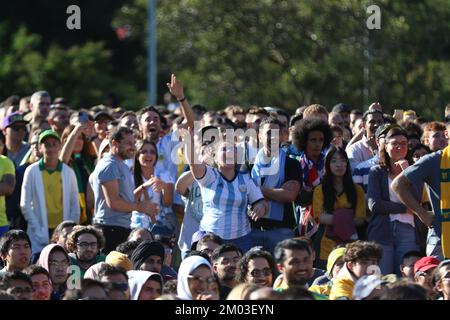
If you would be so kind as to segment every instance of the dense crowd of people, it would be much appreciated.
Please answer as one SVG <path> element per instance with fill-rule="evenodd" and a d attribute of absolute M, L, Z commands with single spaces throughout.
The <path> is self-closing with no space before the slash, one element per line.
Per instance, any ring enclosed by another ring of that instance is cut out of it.
<path fill-rule="evenodd" d="M 366 110 L 352 109 L 344 103 L 335 104 L 330 110 L 319 104 L 298 107 L 293 115 L 283 108 L 252 106 L 247 109 L 235 104 L 216 112 L 202 105 L 189 105 L 183 86 L 173 74 L 167 86 L 171 96 L 166 105 L 143 107 L 136 112 L 125 110 L 113 103 L 75 110 L 65 98 L 53 99 L 47 91 L 38 91 L 27 97 L 11 96 L 1 103 L 0 114 L 0 251 L 3 268 L 0 272 L 0 299 L 39 300 L 323 300 L 450 300 L 450 150 L 449 141 L 450 107 L 446 108 L 444 121 L 430 121 L 409 110 L 396 109 L 393 115 L 387 114 L 380 102 L 374 102 Z"/>

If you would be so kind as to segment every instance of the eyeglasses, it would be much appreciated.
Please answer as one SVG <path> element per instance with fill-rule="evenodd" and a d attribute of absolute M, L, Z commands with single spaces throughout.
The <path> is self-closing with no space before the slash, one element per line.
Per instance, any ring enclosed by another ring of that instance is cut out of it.
<path fill-rule="evenodd" d="M 58 267 L 65 267 L 69 265 L 69 262 L 67 260 L 63 261 L 53 261 L 53 260 L 48 262 L 49 266 Z"/>
<path fill-rule="evenodd" d="M 270 268 L 266 268 L 261 270 L 259 269 L 253 269 L 250 273 L 250 274 L 253 278 L 257 278 L 263 276 L 267 277 L 268 276 L 272 275 L 272 270 Z"/>
<path fill-rule="evenodd" d="M 216 281 L 214 277 L 210 276 L 212 277 L 205 278 L 197 276 L 192 275 L 188 275 L 187 277 L 192 280 L 197 284 L 201 283 L 205 283 L 210 284 L 215 282 Z"/>
<path fill-rule="evenodd" d="M 77 243 L 77 247 L 78 246 L 83 249 L 85 249 L 89 247 L 93 248 L 97 248 L 98 245 L 97 242 L 90 242 L 92 243 L 84 242 L 79 242 L 81 243 Z"/>
<path fill-rule="evenodd" d="M 387 144 L 389 144 L 394 148 L 404 148 L 408 147 L 408 142 L 400 142 L 402 143 L 394 142 L 387 142 Z"/>

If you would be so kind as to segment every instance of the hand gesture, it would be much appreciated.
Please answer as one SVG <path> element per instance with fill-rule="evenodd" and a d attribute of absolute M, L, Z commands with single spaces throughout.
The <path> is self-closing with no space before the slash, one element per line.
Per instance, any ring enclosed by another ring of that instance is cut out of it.
<path fill-rule="evenodd" d="M 171 77 L 171 81 L 170 83 L 166 83 L 171 94 L 176 97 L 177 100 L 183 99 L 184 97 L 184 90 L 183 86 L 181 82 L 177 81 L 175 74 L 172 74 Z"/>
<path fill-rule="evenodd" d="M 198 154 L 196 154 L 197 151 L 194 144 L 195 144 L 194 133 L 192 128 L 188 126 L 188 129 L 179 129 L 179 132 L 185 145 L 184 148 L 184 155 L 186 163 L 190 164 L 194 164 L 195 159 L 198 159 Z"/>
<path fill-rule="evenodd" d="M 250 218 L 255 221 L 256 221 L 263 217 L 266 213 L 267 209 L 265 201 L 261 201 L 253 206 L 253 208 L 250 212 Z"/>
<path fill-rule="evenodd" d="M 405 159 L 403 159 L 398 161 L 394 164 L 397 166 L 401 168 L 401 170 L 405 170 L 409 165 L 408 161 Z"/>
<path fill-rule="evenodd" d="M 151 187 L 154 192 L 162 192 L 164 188 L 165 184 L 164 182 L 155 176 L 152 176 L 148 181 L 144 183 L 144 187 Z"/>
<path fill-rule="evenodd" d="M 156 223 L 156 215 L 158 214 L 159 210 L 159 209 L 158 205 L 152 202 L 151 201 L 149 196 L 147 192 L 144 192 L 144 199 L 143 201 L 139 203 L 139 209 L 138 211 L 143 213 L 150 217 L 150 219 L 152 223 Z"/>

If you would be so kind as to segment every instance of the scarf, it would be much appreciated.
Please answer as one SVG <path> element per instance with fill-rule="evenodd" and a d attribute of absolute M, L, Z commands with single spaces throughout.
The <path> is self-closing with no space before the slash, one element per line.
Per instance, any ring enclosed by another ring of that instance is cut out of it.
<path fill-rule="evenodd" d="M 297 159 L 300 163 L 302 169 L 303 179 L 303 187 L 308 187 L 313 188 L 317 186 L 321 182 L 324 172 L 324 162 L 325 154 L 323 151 L 320 155 L 317 164 L 315 163 L 307 157 L 305 152 L 301 152 Z"/>
<path fill-rule="evenodd" d="M 308 187 L 312 189 L 321 183 L 324 173 L 324 165 L 325 151 L 322 151 L 316 164 L 307 157 L 305 152 L 302 151 L 297 159 L 300 163 L 302 171 L 302 188 Z M 298 222 L 299 235 L 302 236 L 312 237 L 317 231 L 319 226 L 317 222 L 313 219 L 313 212 L 312 205 L 305 207 L 297 206 L 295 209 L 296 218 Z"/>
<path fill-rule="evenodd" d="M 285 177 L 285 169 L 286 153 L 283 149 L 279 149 L 279 155 L 275 157 L 267 158 L 264 153 L 264 149 L 260 149 L 256 156 L 254 165 L 251 172 L 251 176 L 257 186 L 263 186 L 269 188 L 279 188 L 284 183 Z M 264 216 L 266 218 L 278 221 L 283 221 L 284 203 L 273 201 L 269 201 L 269 206 L 268 215 Z"/>
<path fill-rule="evenodd" d="M 450 146 L 447 146 L 443 151 L 441 159 L 440 168 L 441 177 L 440 178 L 441 195 L 440 199 L 441 211 L 441 243 L 443 256 L 446 258 L 450 258 Z"/>

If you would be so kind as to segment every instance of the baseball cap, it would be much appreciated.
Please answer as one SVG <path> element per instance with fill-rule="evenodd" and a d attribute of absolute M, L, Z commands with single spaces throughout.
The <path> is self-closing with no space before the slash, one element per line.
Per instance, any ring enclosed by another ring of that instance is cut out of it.
<path fill-rule="evenodd" d="M 351 111 L 349 106 L 343 103 L 338 103 L 332 108 L 332 112 L 342 113 L 343 112 L 350 113 Z"/>
<path fill-rule="evenodd" d="M 414 264 L 414 274 L 415 274 L 420 271 L 425 272 L 436 267 L 440 264 L 441 261 L 435 257 L 431 256 L 427 256 L 420 259 Z"/>
<path fill-rule="evenodd" d="M 368 115 L 373 114 L 380 114 L 383 118 L 384 120 L 384 116 L 383 112 L 380 111 L 376 109 L 370 109 L 366 111 L 363 114 L 363 121 L 365 121 Z"/>
<path fill-rule="evenodd" d="M 24 119 L 23 115 L 18 112 L 15 112 L 8 115 L 8 116 L 3 119 L 2 128 L 3 129 L 5 129 L 15 123 L 21 123 L 28 124 L 29 122 Z"/>
<path fill-rule="evenodd" d="M 59 137 L 58 133 L 52 130 L 44 130 L 39 136 L 39 138 L 38 143 L 41 144 L 46 138 L 51 137 L 55 138 L 59 141 L 60 141 L 60 137 Z"/>
<path fill-rule="evenodd" d="M 380 125 L 377 129 L 375 133 L 375 137 L 377 140 L 379 139 L 381 135 L 386 134 L 390 129 L 395 128 L 401 128 L 399 125 L 395 124 L 383 123 L 385 124 Z"/>
<path fill-rule="evenodd" d="M 113 120 L 113 118 L 108 112 L 104 111 L 97 111 L 99 112 L 95 113 L 94 117 L 94 121 L 98 121 L 96 120 L 102 116 L 104 116 L 110 119 L 111 120 Z"/>
<path fill-rule="evenodd" d="M 387 281 L 382 280 L 379 275 L 378 275 L 372 274 L 374 275 L 366 275 L 360 278 L 356 283 L 353 290 L 353 299 L 356 300 L 362 300 L 368 297 L 376 288 L 382 284 L 387 283 Z"/>
<path fill-rule="evenodd" d="M 326 269 L 329 275 L 330 274 L 331 275 L 332 270 L 337 260 L 345 255 L 345 247 L 340 247 L 342 248 L 337 248 L 332 251 L 329 255 L 327 260 L 327 264 Z"/>

